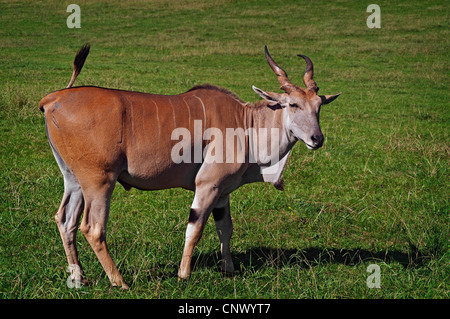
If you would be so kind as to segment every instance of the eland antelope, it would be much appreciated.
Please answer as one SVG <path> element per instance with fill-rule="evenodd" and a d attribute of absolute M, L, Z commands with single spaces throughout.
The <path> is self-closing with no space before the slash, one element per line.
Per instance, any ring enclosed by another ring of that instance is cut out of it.
<path fill-rule="evenodd" d="M 76 232 L 83 211 L 80 229 L 90 244 L 113 285 L 128 287 L 110 255 L 106 243 L 106 229 L 112 193 L 117 181 L 126 189 L 158 190 L 178 187 L 194 191 L 185 238 L 185 243 L 178 275 L 181 280 L 190 277 L 191 259 L 195 245 L 201 237 L 206 222 L 212 211 L 220 243 L 222 257 L 221 266 L 224 273 L 232 273 L 234 269 L 230 252 L 230 240 L 232 233 L 229 194 L 242 185 L 254 182 L 269 182 L 278 188 L 282 187 L 281 175 L 292 147 L 299 139 L 310 149 L 315 150 L 323 145 L 324 138 L 319 125 L 319 113 L 321 105 L 330 103 L 340 95 L 316 95 L 319 89 L 313 79 L 313 64 L 307 56 L 298 55 L 306 61 L 306 71 L 303 77 L 305 89 L 291 83 L 285 71 L 276 64 L 265 47 L 266 60 L 277 77 L 284 94 L 265 91 L 253 86 L 253 90 L 265 100 L 255 103 L 246 103 L 227 90 L 210 85 L 197 86 L 179 95 L 159 95 L 90 86 L 71 87 L 83 66 L 89 51 L 89 45 L 85 45 L 78 52 L 73 63 L 74 69 L 68 88 L 49 93 L 39 102 L 39 109 L 45 113 L 46 130 L 51 149 L 64 178 L 64 196 L 55 217 L 62 239 L 72 278 L 87 282 L 81 267 L 76 248 Z M 248 134 L 249 130 L 267 129 L 278 134 Z M 219 143 L 219 132 L 231 131 L 231 137 Z M 224 161 L 214 156 L 232 153 L 231 157 Z M 189 136 L 174 134 L 179 128 Z M 275 147 L 268 151 L 268 144 Z M 247 132 L 242 135 L 235 132 Z"/>

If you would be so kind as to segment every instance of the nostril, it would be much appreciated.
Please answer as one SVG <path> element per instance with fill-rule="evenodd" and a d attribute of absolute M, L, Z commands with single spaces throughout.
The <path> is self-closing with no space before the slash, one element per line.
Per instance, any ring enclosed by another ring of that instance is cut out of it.
<path fill-rule="evenodd" d="M 315 146 L 321 146 L 323 143 L 324 138 L 323 135 L 315 135 L 311 136 L 311 139 Z"/>

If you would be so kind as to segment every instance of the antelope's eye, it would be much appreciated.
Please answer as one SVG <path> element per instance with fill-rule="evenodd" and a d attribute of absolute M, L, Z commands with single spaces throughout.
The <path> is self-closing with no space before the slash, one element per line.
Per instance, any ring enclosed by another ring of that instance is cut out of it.
<path fill-rule="evenodd" d="M 289 105 L 290 107 L 294 107 L 300 109 L 300 110 L 304 109 L 300 106 L 294 103 L 290 103 Z"/>

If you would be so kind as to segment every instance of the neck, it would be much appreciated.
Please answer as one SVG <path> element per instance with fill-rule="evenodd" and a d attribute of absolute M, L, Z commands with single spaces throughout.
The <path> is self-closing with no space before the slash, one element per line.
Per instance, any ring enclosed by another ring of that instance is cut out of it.
<path fill-rule="evenodd" d="M 258 164 L 275 164 L 286 156 L 296 142 L 292 137 L 285 125 L 287 119 L 285 110 L 279 105 L 270 105 L 269 102 L 264 101 L 247 108 L 248 112 L 247 116 L 248 120 L 247 127 L 251 127 L 256 133 L 252 141 L 254 145 L 258 145 L 258 155 L 257 160 Z"/>

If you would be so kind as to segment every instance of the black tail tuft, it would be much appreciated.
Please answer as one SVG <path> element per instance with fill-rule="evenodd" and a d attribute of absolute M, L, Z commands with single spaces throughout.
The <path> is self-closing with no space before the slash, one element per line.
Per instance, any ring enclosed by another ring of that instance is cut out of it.
<path fill-rule="evenodd" d="M 89 43 L 87 43 L 81 47 L 77 53 L 75 57 L 74 64 L 74 70 L 78 70 L 78 74 L 80 72 L 90 51 L 90 47 Z"/>
<path fill-rule="evenodd" d="M 81 47 L 78 51 L 75 57 L 73 64 L 73 72 L 72 77 L 68 86 L 66 87 L 68 88 L 72 87 L 73 83 L 74 83 L 76 78 L 79 74 L 80 73 L 83 66 L 88 55 L 90 50 L 90 46 L 89 43 L 87 43 Z"/>

